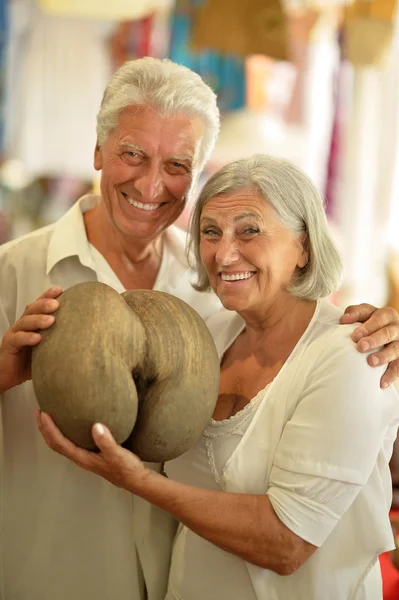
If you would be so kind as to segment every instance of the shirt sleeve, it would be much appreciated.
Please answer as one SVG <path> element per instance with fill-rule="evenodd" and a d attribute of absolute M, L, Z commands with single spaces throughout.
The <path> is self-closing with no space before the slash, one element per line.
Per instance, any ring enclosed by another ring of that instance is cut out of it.
<path fill-rule="evenodd" d="M 337 348 L 328 347 L 320 353 L 320 359 L 310 373 L 291 419 L 287 422 L 277 449 L 269 481 L 268 496 L 278 517 L 290 529 L 300 537 L 317 546 L 321 545 L 369 479 L 389 430 L 399 425 L 399 397 L 392 387 L 381 391 L 379 384 L 384 368 L 372 368 L 368 366 L 365 355 L 357 352 L 350 340 Z"/>

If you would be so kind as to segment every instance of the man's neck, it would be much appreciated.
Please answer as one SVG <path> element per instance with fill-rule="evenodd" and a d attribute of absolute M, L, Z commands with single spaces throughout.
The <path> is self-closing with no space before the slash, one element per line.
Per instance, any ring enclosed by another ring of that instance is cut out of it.
<path fill-rule="evenodd" d="M 84 214 L 84 219 L 87 237 L 90 243 L 106 258 L 111 255 L 118 256 L 124 262 L 128 262 L 133 265 L 139 265 L 154 255 L 162 256 L 162 236 L 152 239 L 141 240 L 128 235 L 124 237 L 122 233 L 117 231 L 110 221 L 102 203 Z"/>
<path fill-rule="evenodd" d="M 151 289 L 155 282 L 162 261 L 162 236 L 149 240 L 143 240 L 125 237 L 114 228 L 109 220 L 102 204 L 101 204 L 83 214 L 87 236 L 89 241 L 104 257 L 126 289 Z"/>

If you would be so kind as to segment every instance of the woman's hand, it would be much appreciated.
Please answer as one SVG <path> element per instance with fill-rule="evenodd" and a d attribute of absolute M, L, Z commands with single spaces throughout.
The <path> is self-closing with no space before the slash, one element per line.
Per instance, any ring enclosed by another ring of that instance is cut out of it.
<path fill-rule="evenodd" d="M 54 317 L 51 313 L 57 309 L 59 304 L 56 298 L 62 294 L 62 288 L 57 286 L 48 289 L 36 300 L 27 306 L 23 314 L 5 333 L 0 348 L 0 394 L 10 388 L 20 384 L 31 378 L 31 353 L 32 347 L 37 345 L 41 341 L 41 336 L 37 331 L 49 328 L 54 322 Z"/>
<path fill-rule="evenodd" d="M 109 430 L 104 425 L 95 424 L 92 429 L 93 439 L 100 452 L 96 453 L 78 447 L 65 437 L 47 414 L 37 410 L 35 414 L 38 427 L 47 445 L 53 450 L 71 460 L 78 466 L 99 475 L 114 485 L 135 493 L 136 486 L 143 482 L 152 472 L 146 468 L 140 459 L 131 452 L 123 448 L 116 443 Z"/>
<path fill-rule="evenodd" d="M 363 323 L 353 331 L 352 337 L 353 341 L 357 343 L 357 348 L 359 352 L 365 352 L 376 351 L 367 358 L 369 366 L 379 366 L 388 364 L 388 367 L 383 376 L 380 383 L 381 387 L 387 387 L 395 381 L 399 376 L 399 315 L 397 311 L 391 307 L 387 307 L 379 309 L 369 304 L 361 304 L 347 307 L 344 314 L 339 321 L 344 324 L 359 322 Z"/>

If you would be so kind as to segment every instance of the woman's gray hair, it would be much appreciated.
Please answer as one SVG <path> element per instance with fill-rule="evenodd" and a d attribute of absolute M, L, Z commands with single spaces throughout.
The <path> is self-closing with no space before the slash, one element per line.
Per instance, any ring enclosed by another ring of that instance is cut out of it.
<path fill-rule="evenodd" d="M 286 160 L 265 155 L 255 155 L 251 157 L 233 162 L 221 169 L 210 178 L 203 188 L 196 203 L 191 220 L 191 238 L 188 250 L 189 256 L 194 257 L 198 278 L 196 289 L 203 291 L 208 290 L 210 285 L 207 273 L 200 258 L 200 219 L 203 208 L 210 199 L 245 188 L 253 188 L 272 206 L 283 225 L 297 237 L 305 233 L 307 237 L 305 242 L 308 253 L 308 263 L 300 272 L 290 288 L 290 292 L 297 297 L 312 300 L 328 296 L 339 288 L 343 272 L 342 260 L 329 232 L 322 199 L 309 177 L 298 168 Z"/>
<path fill-rule="evenodd" d="M 97 117 L 97 139 L 100 147 L 117 125 L 118 119 L 122 110 L 130 106 L 149 106 L 161 114 L 172 115 L 184 115 L 190 117 L 199 117 L 205 124 L 205 132 L 199 151 L 198 166 L 201 170 L 207 161 L 213 149 L 220 127 L 220 117 L 215 94 L 199 75 L 190 70 L 167 59 L 159 59 L 147 57 L 126 62 L 114 73 L 105 90 Z"/>

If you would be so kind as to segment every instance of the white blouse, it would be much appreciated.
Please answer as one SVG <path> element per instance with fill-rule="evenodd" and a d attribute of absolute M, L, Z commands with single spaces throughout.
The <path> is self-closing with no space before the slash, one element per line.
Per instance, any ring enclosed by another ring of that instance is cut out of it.
<path fill-rule="evenodd" d="M 369 368 L 364 355 L 357 352 L 350 338 L 354 326 L 338 325 L 341 310 L 321 300 L 307 329 L 260 404 L 234 449 L 225 447 L 231 456 L 222 465 L 214 455 L 219 488 L 236 493 L 267 494 L 280 520 L 300 537 L 317 546 L 318 550 L 291 576 L 282 576 L 244 561 L 205 542 L 194 541 L 199 552 L 189 554 L 191 534 L 180 539 L 182 527 L 175 541 L 170 584 L 171 588 L 187 581 L 175 597 L 179 600 L 197 599 L 197 586 L 202 585 L 203 599 L 234 599 L 234 589 L 227 594 L 226 589 L 236 578 L 251 591 L 236 597 L 263 600 L 379 600 L 383 596 L 377 555 L 393 548 L 393 538 L 388 516 L 392 490 L 388 464 L 399 421 L 399 398 L 393 387 L 381 391 L 378 383 L 384 368 Z M 175 467 L 165 465 L 170 477 L 205 488 L 200 472 L 198 457 L 202 454 L 204 460 L 207 438 L 203 437 L 191 453 L 197 460 L 190 465 L 188 456 L 176 460 Z M 242 319 L 220 314 L 209 321 L 221 357 L 243 328 Z M 204 588 L 209 572 L 218 574 L 217 584 L 211 580 L 208 587 Z M 243 564 L 247 570 L 252 589 L 242 571 Z M 190 588 L 188 575 L 194 575 Z"/>
<path fill-rule="evenodd" d="M 244 562 L 236 556 L 226 552 L 200 537 L 185 526 L 180 525 L 174 544 L 168 592 L 165 600 L 202 600 L 213 596 L 218 590 L 218 600 L 256 600 L 250 578 Z M 189 451 L 182 456 L 165 464 L 165 473 L 172 479 L 206 489 L 220 491 L 226 489 L 221 476 L 228 460 L 241 440 L 260 405 L 266 398 L 268 386 L 240 411 L 228 419 L 220 421 L 211 420 L 197 444 Z"/>

